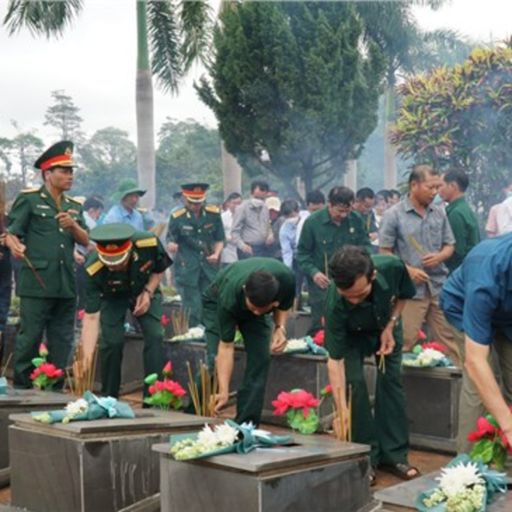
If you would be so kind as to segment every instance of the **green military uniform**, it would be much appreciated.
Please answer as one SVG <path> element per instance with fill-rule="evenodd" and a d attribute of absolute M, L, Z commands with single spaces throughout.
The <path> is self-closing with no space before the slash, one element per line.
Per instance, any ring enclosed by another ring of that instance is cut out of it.
<path fill-rule="evenodd" d="M 445 262 L 450 272 L 453 272 L 462 262 L 465 257 L 474 246 L 480 242 L 480 232 L 477 218 L 475 214 L 468 204 L 464 196 L 463 196 L 451 202 L 446 206 L 446 213 L 455 238 L 455 247 L 454 254 Z"/>
<path fill-rule="evenodd" d="M 257 425 L 260 420 L 270 359 L 271 324 L 268 315 L 257 316 L 247 309 L 243 287 L 250 275 L 257 271 L 268 271 L 279 281 L 279 291 L 275 300 L 280 303 L 278 309 L 287 310 L 292 307 L 295 293 L 295 278 L 291 270 L 282 263 L 272 258 L 255 257 L 233 263 L 221 271 L 203 295 L 203 320 L 206 330 L 208 361 L 209 366 L 212 371 L 220 340 L 233 343 L 237 327 L 243 336 L 247 359 L 244 378 L 237 397 L 237 422 L 251 421 Z"/>
<path fill-rule="evenodd" d="M 334 283 L 329 286 L 326 302 L 326 320 L 325 345 L 331 359 L 336 360 L 344 359 L 347 384 L 352 387 L 352 429 L 354 442 L 358 442 L 371 445 L 371 460 L 374 467 L 381 463 L 391 465 L 407 462 L 408 440 L 408 422 L 405 412 L 405 397 L 401 380 L 401 355 L 403 339 L 401 322 L 397 322 L 393 332 L 396 345 L 392 354 L 386 356 L 385 373 L 379 370 L 377 376 L 375 409 L 372 415 L 363 369 L 364 358 L 376 353 L 380 347 L 380 335 L 390 320 L 396 299 L 412 299 L 415 294 L 415 288 L 402 261 L 394 256 L 372 255 L 377 274 L 372 286 L 372 292 L 361 304 L 353 305 L 340 296 Z"/>
<path fill-rule="evenodd" d="M 297 261 L 301 270 L 307 277 L 309 297 L 309 302 L 311 309 L 311 323 L 310 333 L 314 333 L 322 327 L 322 318 L 324 314 L 324 306 L 326 294 L 326 290 L 320 288 L 313 282 L 313 277 L 318 271 L 327 275 L 327 266 L 329 260 L 335 251 L 346 245 L 352 245 L 363 246 L 370 250 L 371 246 L 364 224 L 360 215 L 355 212 L 350 212 L 348 216 L 338 225 L 333 222 L 326 207 L 311 214 L 306 220 L 302 229 L 297 251 Z"/>
<path fill-rule="evenodd" d="M 24 388 L 31 387 L 30 374 L 33 369 L 31 361 L 38 353 L 38 347 L 46 333 L 49 352 L 48 360 L 59 368 L 65 368 L 68 364 L 74 341 L 74 323 L 76 303 L 75 275 L 73 254 L 75 239 L 70 231 L 61 227 L 55 216 L 61 212 L 67 212 L 84 230 L 86 227 L 80 203 L 63 194 L 59 206 L 55 201 L 46 188 L 46 186 L 23 191 L 17 197 L 8 216 L 8 232 L 20 238 L 26 247 L 26 259 L 21 261 L 17 282 L 17 293 L 20 297 L 20 328 L 16 341 L 13 358 L 15 387 Z M 71 157 L 73 146 L 71 142 L 63 141 L 52 146 L 38 160 L 34 166 L 50 170 L 54 167 L 73 167 Z M 49 162 L 49 166 L 43 165 Z"/>
<path fill-rule="evenodd" d="M 151 274 L 164 272 L 170 265 L 171 261 L 161 243 L 153 233 L 137 231 L 127 224 L 109 224 L 94 228 L 91 232 L 91 239 L 103 244 L 107 239 L 117 243 L 130 240 L 132 243 L 127 270 L 113 271 L 101 260 L 97 250 L 90 254 L 85 265 L 88 277 L 86 288 L 86 302 L 85 309 L 87 313 L 100 312 L 101 338 L 99 348 L 101 367 L 102 393 L 114 397 L 118 396 L 121 378 L 121 367 L 125 335 L 124 324 L 127 310 L 133 310 L 137 297 L 142 293 L 149 280 Z M 140 323 L 144 339 L 144 374 L 160 373 L 164 364 L 162 314 L 161 294 L 158 287 L 152 298 L 148 311 L 143 315 L 136 317 Z"/>
<path fill-rule="evenodd" d="M 198 218 L 186 208 L 181 208 L 171 214 L 167 236 L 167 241 L 176 243 L 179 247 L 175 256 L 174 267 L 175 281 L 182 294 L 182 301 L 184 309 L 189 312 L 189 324 L 192 328 L 201 322 L 201 313 L 202 307 L 201 296 L 216 275 L 219 266 L 210 264 L 206 259 L 212 252 L 215 243 L 223 241 L 225 236 L 219 207 L 212 205 L 205 205 L 201 210 Z"/>

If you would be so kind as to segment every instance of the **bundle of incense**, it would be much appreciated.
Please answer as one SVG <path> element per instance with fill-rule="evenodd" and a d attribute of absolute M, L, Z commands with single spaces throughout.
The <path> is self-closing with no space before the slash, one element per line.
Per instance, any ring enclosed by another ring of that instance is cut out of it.
<path fill-rule="evenodd" d="M 171 312 L 171 319 L 173 330 L 174 335 L 181 335 L 187 333 L 189 329 L 189 311 L 180 308 L 178 312 Z"/>
<path fill-rule="evenodd" d="M 352 387 L 353 386 L 349 385 L 348 407 L 348 442 L 352 442 Z"/>
<path fill-rule="evenodd" d="M 329 275 L 328 258 L 327 253 L 324 252 L 324 272 L 326 277 L 330 276 Z"/>
<path fill-rule="evenodd" d="M 339 432 L 336 432 L 336 436 L 338 440 L 352 442 L 352 388 L 349 384 L 349 390 L 347 404 L 347 418 L 345 423 L 345 417 L 341 406 L 342 392 L 340 387 L 336 389 L 338 396 L 339 410 L 336 410 L 336 406 L 333 404 L 333 412 L 334 416 L 338 416 L 340 424 Z"/>
<path fill-rule="evenodd" d="M 380 354 L 379 359 L 378 370 L 385 374 L 386 369 L 385 368 L 385 360 L 386 356 L 384 354 Z"/>
<path fill-rule="evenodd" d="M 11 360 L 13 353 L 11 352 L 7 358 L 7 359 L 2 369 L 0 376 L 3 377 L 5 376 L 6 372 Z"/>
<path fill-rule="evenodd" d="M 187 361 L 187 368 L 189 380 L 188 386 L 195 413 L 196 415 L 200 415 L 201 411 L 201 406 L 199 398 L 199 395 L 197 387 L 192 371 L 191 367 L 190 362 Z"/>
<path fill-rule="evenodd" d="M 69 372 L 66 370 L 69 385 L 71 393 L 76 396 L 82 396 L 85 391 L 89 391 L 93 389 L 96 374 L 98 353 L 97 346 L 95 347 L 90 359 L 86 357 L 81 343 L 79 344 L 76 349 L 72 365 L 72 379 Z"/>
<path fill-rule="evenodd" d="M 215 397 L 218 392 L 218 382 L 216 368 L 213 369 L 213 376 L 211 375 L 207 365 L 201 362 L 199 375 L 200 385 L 200 390 L 197 386 L 196 381 L 193 377 L 191 366 L 189 362 L 187 362 L 187 366 L 189 379 L 189 383 L 188 387 L 194 408 L 196 414 L 204 416 L 214 416 L 215 401 Z"/>
<path fill-rule="evenodd" d="M 428 254 L 428 252 L 416 239 L 413 235 L 408 235 L 407 238 L 408 241 L 419 254 L 423 256 L 427 254 Z"/>

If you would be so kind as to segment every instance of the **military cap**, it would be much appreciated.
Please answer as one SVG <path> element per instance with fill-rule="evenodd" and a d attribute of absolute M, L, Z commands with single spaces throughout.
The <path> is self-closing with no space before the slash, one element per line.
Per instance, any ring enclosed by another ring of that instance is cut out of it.
<path fill-rule="evenodd" d="M 106 265 L 118 265 L 124 262 L 129 255 L 133 244 L 131 239 L 135 232 L 135 230 L 130 224 L 114 223 L 112 224 L 106 224 L 97 226 L 91 230 L 89 235 L 90 239 L 96 242 L 96 248 L 99 259 Z"/>
<path fill-rule="evenodd" d="M 206 195 L 206 191 L 209 187 L 209 184 L 205 183 L 190 183 L 181 185 L 182 193 L 184 198 L 191 202 L 196 203 L 200 203 L 204 201 Z"/>
<path fill-rule="evenodd" d="M 57 167 L 69 168 L 75 165 L 72 158 L 73 154 L 73 143 L 70 141 L 60 141 L 49 148 L 38 158 L 33 166 L 43 171 L 45 171 Z"/>
<path fill-rule="evenodd" d="M 135 180 L 131 179 L 124 179 L 119 185 L 117 191 L 113 194 L 112 198 L 115 202 L 119 202 L 126 196 L 130 194 L 137 194 L 142 197 L 146 192 L 146 190 L 140 188 Z"/>

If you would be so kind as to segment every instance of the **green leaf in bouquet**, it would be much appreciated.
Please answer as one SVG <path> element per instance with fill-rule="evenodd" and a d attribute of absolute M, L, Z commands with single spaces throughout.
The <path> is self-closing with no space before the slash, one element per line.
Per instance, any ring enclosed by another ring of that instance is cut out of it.
<path fill-rule="evenodd" d="M 487 421 L 493 426 L 496 428 L 499 428 L 499 425 L 495 418 L 490 414 L 487 414 L 486 417 Z"/>
<path fill-rule="evenodd" d="M 501 442 L 495 442 L 493 452 L 493 461 L 497 470 L 504 470 L 507 458 L 507 449 L 503 446 Z"/>
<path fill-rule="evenodd" d="M 473 448 L 470 454 L 471 460 L 479 460 L 486 464 L 490 463 L 493 460 L 494 442 L 488 439 L 482 439 L 475 443 Z"/>
<path fill-rule="evenodd" d="M 33 358 L 31 361 L 34 367 L 38 367 L 45 362 L 45 359 L 40 357 L 35 357 L 37 358 Z"/>
<path fill-rule="evenodd" d="M 144 382 L 147 385 L 151 385 L 155 383 L 158 379 L 158 375 L 156 372 L 145 377 Z"/>
<path fill-rule="evenodd" d="M 310 410 L 307 418 L 305 417 L 302 409 L 294 410 L 296 409 L 290 409 L 287 413 L 287 418 L 289 426 L 293 429 L 298 431 L 303 434 L 313 434 L 317 430 L 319 423 L 319 419 L 317 413 L 312 409 Z"/>

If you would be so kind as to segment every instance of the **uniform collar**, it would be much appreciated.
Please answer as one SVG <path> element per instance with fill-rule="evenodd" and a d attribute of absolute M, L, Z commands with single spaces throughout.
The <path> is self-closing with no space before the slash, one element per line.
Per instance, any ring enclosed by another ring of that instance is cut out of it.
<path fill-rule="evenodd" d="M 39 191 L 39 194 L 43 201 L 45 202 L 56 210 L 58 211 L 63 208 L 62 207 L 62 202 L 63 204 L 65 197 L 63 193 L 61 196 L 61 208 L 58 207 L 54 199 L 49 192 L 45 185 L 42 185 Z"/>
<path fill-rule="evenodd" d="M 465 202 L 465 195 L 462 195 L 462 196 L 451 202 L 447 204 L 446 209 L 448 211 L 450 211 L 454 209 L 458 206 Z"/>
<path fill-rule="evenodd" d="M 412 212 L 418 213 L 417 212 L 409 197 L 409 195 L 407 195 L 404 199 L 403 201 L 405 210 L 407 212 L 414 211 Z M 426 211 L 431 212 L 433 209 L 433 203 L 430 203 L 425 209 Z"/>

